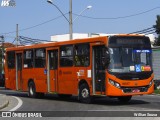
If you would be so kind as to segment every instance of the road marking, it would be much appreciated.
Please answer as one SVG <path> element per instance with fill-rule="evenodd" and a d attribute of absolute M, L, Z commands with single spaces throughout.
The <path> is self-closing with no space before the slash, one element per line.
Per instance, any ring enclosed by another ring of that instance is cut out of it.
<path fill-rule="evenodd" d="M 148 96 L 160 96 L 160 94 L 151 94 Z"/>
<path fill-rule="evenodd" d="M 18 105 L 10 110 L 8 111 L 15 111 L 22 106 L 23 102 L 20 98 L 13 96 L 11 96 L 17 99 L 18 101 Z"/>

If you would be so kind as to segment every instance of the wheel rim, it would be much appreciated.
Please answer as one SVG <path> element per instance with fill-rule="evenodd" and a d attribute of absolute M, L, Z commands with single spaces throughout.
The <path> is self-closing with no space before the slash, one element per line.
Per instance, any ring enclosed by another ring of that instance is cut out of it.
<path fill-rule="evenodd" d="M 30 89 L 30 94 L 33 95 L 33 88 L 31 86 L 30 88 L 29 91 Z"/>
<path fill-rule="evenodd" d="M 83 98 L 87 98 L 89 95 L 89 93 L 88 88 L 87 90 L 86 88 L 82 90 L 81 94 Z"/>

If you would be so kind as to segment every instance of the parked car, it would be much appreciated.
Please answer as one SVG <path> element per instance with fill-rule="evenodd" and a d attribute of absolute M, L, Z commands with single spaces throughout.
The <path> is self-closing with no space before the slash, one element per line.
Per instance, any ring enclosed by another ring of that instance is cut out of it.
<path fill-rule="evenodd" d="M 5 78 L 4 74 L 0 74 L 0 86 L 3 87 L 4 87 L 5 83 Z"/>

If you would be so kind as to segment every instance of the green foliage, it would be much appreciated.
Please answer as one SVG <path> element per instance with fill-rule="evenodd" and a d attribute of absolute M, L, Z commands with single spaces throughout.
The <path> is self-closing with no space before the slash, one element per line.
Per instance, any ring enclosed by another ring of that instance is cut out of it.
<path fill-rule="evenodd" d="M 160 15 L 157 15 L 156 25 L 152 26 L 156 29 L 156 33 L 158 34 L 158 37 L 155 42 L 154 45 L 159 46 L 160 46 Z"/>
<path fill-rule="evenodd" d="M 155 94 L 160 94 L 160 90 L 157 89 L 155 90 L 154 91 Z"/>
<path fill-rule="evenodd" d="M 156 33 L 159 34 L 160 34 L 160 15 L 157 15 L 156 25 L 152 26 L 156 29 Z"/>
<path fill-rule="evenodd" d="M 160 35 L 159 33 L 158 38 L 156 38 L 156 40 L 154 44 L 154 45 L 159 46 L 160 46 Z"/>

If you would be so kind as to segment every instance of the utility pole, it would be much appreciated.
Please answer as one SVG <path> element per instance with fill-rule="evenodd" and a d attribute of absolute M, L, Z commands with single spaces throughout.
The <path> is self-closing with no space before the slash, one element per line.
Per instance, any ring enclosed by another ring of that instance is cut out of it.
<path fill-rule="evenodd" d="M 72 0 L 70 0 L 69 5 L 69 9 L 70 7 L 69 12 L 69 19 L 65 16 L 63 12 L 61 11 L 57 5 L 53 4 L 52 0 L 48 0 L 46 1 L 56 7 L 66 20 L 68 21 L 69 25 L 69 35 L 70 33 L 69 38 L 72 39 L 73 39 L 73 27 L 72 24 L 73 26 L 72 17 Z"/>
<path fill-rule="evenodd" d="M 92 8 L 92 6 L 87 6 L 87 8 L 86 8 L 78 15 L 77 16 L 73 21 L 72 18 L 72 0 L 69 0 L 69 19 L 66 17 L 64 13 L 60 10 L 58 6 L 53 3 L 52 0 L 47 0 L 47 2 L 51 4 L 58 9 L 58 10 L 63 16 L 67 21 L 69 24 L 69 38 L 72 39 L 73 39 L 73 23 L 79 16 L 80 15 L 86 10 Z"/>
<path fill-rule="evenodd" d="M 16 47 L 18 47 L 19 42 L 18 38 L 19 40 L 18 35 L 18 24 L 16 24 Z"/>
<path fill-rule="evenodd" d="M 70 0 L 70 4 L 69 7 L 70 5 L 69 16 L 69 29 L 70 35 L 70 39 L 73 39 L 73 28 L 72 15 L 72 0 Z"/>

